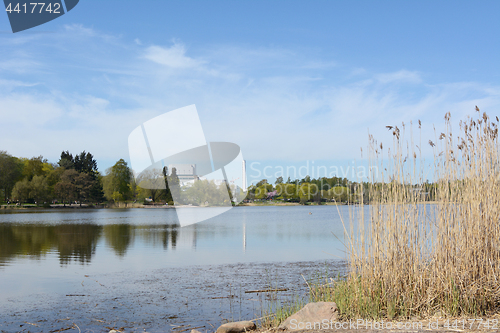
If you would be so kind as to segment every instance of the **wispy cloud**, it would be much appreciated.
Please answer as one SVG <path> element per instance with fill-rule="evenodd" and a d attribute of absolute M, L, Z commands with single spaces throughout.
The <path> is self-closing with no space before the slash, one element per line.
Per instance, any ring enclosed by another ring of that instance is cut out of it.
<path fill-rule="evenodd" d="M 422 79 L 419 73 L 415 71 L 401 70 L 392 73 L 388 73 L 378 74 L 374 77 L 380 82 L 384 84 L 395 82 L 400 82 L 413 83 L 417 84 L 422 82 Z"/>
<path fill-rule="evenodd" d="M 3 129 L 0 133 L 1 149 L 18 156 L 44 155 L 55 161 L 61 150 L 91 151 L 105 168 L 118 159 L 128 157 L 127 138 L 130 131 L 148 119 L 168 111 L 195 103 L 198 108 L 207 140 L 236 142 L 241 146 L 245 158 L 253 160 L 279 159 L 283 160 L 346 159 L 360 157 L 360 147 L 366 147 L 368 130 L 382 140 L 392 140 L 384 126 L 421 119 L 426 129 L 422 135 L 432 136 L 432 123 L 441 124 L 444 113 L 450 110 L 456 119 L 472 111 L 475 104 L 484 109 L 496 110 L 500 104 L 500 87 L 473 82 L 439 83 L 425 81 L 426 75 L 420 71 L 396 68 L 393 72 L 373 73 L 361 63 L 351 67 L 307 50 L 228 45 L 214 45 L 194 50 L 177 41 L 168 46 L 146 45 L 118 36 L 108 36 L 83 26 L 70 26 L 54 35 L 41 35 L 32 41 L 39 49 L 23 43 L 17 44 L 0 40 L 0 48 L 12 48 L 25 54 L 26 63 L 21 63 L 23 71 L 10 71 L 5 63 L 13 65 L 9 52 L 0 52 L 0 72 L 3 76 L 0 82 L 0 115 Z M 51 57 L 52 50 L 57 50 L 57 57 Z M 30 68 L 36 69 L 26 78 Z"/>
<path fill-rule="evenodd" d="M 194 59 L 185 55 L 186 50 L 183 44 L 176 43 L 169 48 L 165 48 L 160 46 L 149 46 L 145 51 L 144 57 L 154 62 L 168 67 L 175 68 L 195 68 L 200 66 L 205 63 L 205 61 Z"/>

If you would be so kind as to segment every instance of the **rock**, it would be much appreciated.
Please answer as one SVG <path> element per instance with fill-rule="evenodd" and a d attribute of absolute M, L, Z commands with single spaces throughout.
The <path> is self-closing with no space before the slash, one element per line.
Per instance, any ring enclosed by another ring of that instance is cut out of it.
<path fill-rule="evenodd" d="M 256 324 L 250 321 L 238 321 L 240 322 L 235 322 L 227 323 L 222 325 L 217 329 L 216 333 L 236 333 L 245 332 L 256 329 Z"/>
<path fill-rule="evenodd" d="M 330 327 L 330 321 L 336 321 L 338 316 L 338 309 L 335 302 L 318 302 L 314 303 L 309 303 L 296 313 L 286 319 L 278 328 L 291 331 L 302 329 L 321 329 L 327 322 Z"/>

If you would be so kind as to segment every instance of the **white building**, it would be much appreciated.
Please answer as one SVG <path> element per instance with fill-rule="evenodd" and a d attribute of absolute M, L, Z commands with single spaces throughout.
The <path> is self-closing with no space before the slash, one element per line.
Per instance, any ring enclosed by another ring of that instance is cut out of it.
<path fill-rule="evenodd" d="M 192 181 L 198 178 L 196 174 L 196 164 L 173 164 L 168 166 L 168 171 L 170 176 L 172 173 L 172 169 L 174 168 L 176 169 L 176 173 L 178 177 L 181 184 L 182 185 L 190 181 Z"/>

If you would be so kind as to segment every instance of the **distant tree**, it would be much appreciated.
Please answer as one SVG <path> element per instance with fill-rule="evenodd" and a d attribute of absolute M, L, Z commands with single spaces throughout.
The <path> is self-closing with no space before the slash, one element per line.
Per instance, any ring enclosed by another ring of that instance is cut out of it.
<path fill-rule="evenodd" d="M 80 172 L 74 179 L 75 188 L 76 194 L 76 198 L 79 202 L 81 207 L 82 202 L 90 201 L 91 197 L 91 190 L 94 183 L 94 181 L 91 176 L 84 172 Z"/>
<path fill-rule="evenodd" d="M 272 185 L 271 184 L 263 183 L 262 185 L 257 187 L 255 191 L 255 198 L 258 199 L 267 199 L 268 197 L 268 193 L 273 192 L 274 190 Z"/>
<path fill-rule="evenodd" d="M 60 181 L 61 177 L 65 170 L 65 168 L 59 166 L 47 172 L 46 177 L 48 188 L 48 198 L 52 198 L 56 197 L 54 190 L 55 184 L 56 184 Z"/>
<path fill-rule="evenodd" d="M 303 183 L 300 187 L 299 192 L 300 202 L 304 204 L 308 201 L 317 200 L 318 196 L 320 199 L 320 191 L 317 185 L 315 184 L 307 183 Z"/>
<path fill-rule="evenodd" d="M 64 171 L 61 176 L 59 182 L 54 186 L 54 190 L 56 194 L 61 200 L 63 203 L 67 201 L 72 201 L 76 200 L 79 201 L 80 205 L 85 202 L 90 200 L 90 195 L 93 182 L 94 182 L 91 176 L 83 172 L 78 172 L 74 169 L 70 169 Z"/>
<path fill-rule="evenodd" d="M 48 179 L 44 176 L 34 176 L 29 185 L 30 185 L 30 189 L 29 196 L 38 203 L 42 203 L 46 201 L 49 197 L 49 188 L 47 180 Z"/>
<path fill-rule="evenodd" d="M 285 200 L 298 198 L 298 196 L 295 184 L 290 184 L 286 183 L 288 184 L 279 184 L 276 186 L 277 194 L 283 198 Z"/>
<path fill-rule="evenodd" d="M 199 180 L 194 182 L 191 186 L 185 186 L 181 192 L 182 196 L 179 201 L 186 204 L 191 204 L 199 206 L 209 205 L 212 206 L 221 206 L 230 204 L 226 184 L 222 183 L 218 187 L 213 180 Z"/>
<path fill-rule="evenodd" d="M 26 177 L 22 180 L 17 182 L 14 186 L 12 190 L 12 196 L 14 200 L 18 200 L 22 203 L 27 201 L 30 197 L 30 192 L 31 188 L 30 183 Z"/>
<path fill-rule="evenodd" d="M 255 193 L 256 189 L 255 185 L 250 185 L 247 189 L 246 199 L 249 200 L 254 200 L 255 198 Z"/>
<path fill-rule="evenodd" d="M 165 196 L 165 181 L 163 173 L 158 169 L 149 169 L 151 170 L 146 170 L 141 173 L 137 182 L 137 186 L 143 189 L 145 196 L 151 197 L 152 201 L 155 202 L 161 198 Z"/>
<path fill-rule="evenodd" d="M 76 171 L 85 173 L 91 175 L 93 179 L 96 172 L 97 174 L 97 163 L 92 154 L 84 151 L 74 157 L 74 168 Z"/>
<path fill-rule="evenodd" d="M 17 181 L 21 179 L 22 175 L 23 163 L 17 158 L 12 156 L 5 151 L 0 151 L 0 190 L 3 190 L 3 194 L 5 202 L 10 197 L 12 190 Z"/>
<path fill-rule="evenodd" d="M 92 180 L 88 196 L 86 200 L 97 202 L 101 202 L 104 201 L 103 181 L 97 167 L 97 162 L 91 153 L 84 151 L 74 156 L 68 151 L 64 151 L 61 153 L 61 157 L 58 163 L 58 165 L 67 169 L 73 169 L 80 173 L 84 173 L 90 176 Z"/>
<path fill-rule="evenodd" d="M 275 184 L 282 184 L 283 182 L 283 176 L 282 178 L 281 176 L 277 178 Z"/>
<path fill-rule="evenodd" d="M 267 179 L 262 179 L 262 180 L 258 182 L 258 183 L 254 186 L 259 187 L 265 184 L 269 184 L 268 183 Z"/>
<path fill-rule="evenodd" d="M 44 167 L 44 165 L 48 164 L 48 161 L 45 159 L 40 154 L 40 156 L 29 159 L 24 158 L 23 161 L 23 178 L 27 178 L 29 182 L 35 176 L 39 176 L 44 175 L 44 171 L 48 168 Z"/>
<path fill-rule="evenodd" d="M 289 184 L 293 183 L 291 181 L 291 180 L 290 176 L 289 176 L 286 183 Z"/>
<path fill-rule="evenodd" d="M 295 184 L 291 183 L 293 184 L 286 184 L 285 187 L 285 192 L 289 199 L 293 199 L 295 200 L 299 199 L 298 186 L 299 185 Z"/>
<path fill-rule="evenodd" d="M 334 201 L 337 202 L 346 202 L 349 200 L 350 196 L 350 191 L 348 187 L 340 186 L 336 186 L 327 191 L 322 191 L 322 197 L 328 200 Z"/>
<path fill-rule="evenodd" d="M 308 174 L 306 177 L 300 180 L 299 184 L 309 183 L 311 182 L 311 178 Z"/>
<path fill-rule="evenodd" d="M 113 197 L 116 197 L 113 192 L 118 192 L 121 196 L 121 200 L 127 200 L 132 196 L 130 182 L 131 184 L 131 171 L 126 162 L 122 158 L 109 169 L 106 177 L 108 177 L 108 187 L 105 186 L 105 193 L 107 189 L 108 195 L 113 201 Z"/>
<path fill-rule="evenodd" d="M 105 201 L 103 186 L 103 178 L 99 172 L 95 172 L 95 178 L 90 189 L 90 200 L 99 203 Z"/>
<path fill-rule="evenodd" d="M 73 169 L 69 169 L 64 171 L 60 178 L 60 181 L 54 186 L 54 190 L 55 194 L 64 204 L 67 202 L 72 202 L 78 198 L 78 194 L 77 190 L 76 179 L 79 175 L 77 171 Z"/>
<path fill-rule="evenodd" d="M 66 169 L 73 169 L 74 167 L 74 160 L 73 155 L 68 152 L 70 151 L 64 151 L 61 154 L 59 162 L 58 160 L 58 165 Z"/>
<path fill-rule="evenodd" d="M 287 196 L 285 192 L 285 188 L 286 184 L 279 183 L 275 185 L 277 186 L 276 187 L 277 195 L 282 197 L 285 200 L 287 200 Z"/>
<path fill-rule="evenodd" d="M 114 191 L 112 195 L 112 199 L 114 202 L 118 202 L 123 201 L 123 197 L 124 198 L 122 194 L 118 191 Z"/>

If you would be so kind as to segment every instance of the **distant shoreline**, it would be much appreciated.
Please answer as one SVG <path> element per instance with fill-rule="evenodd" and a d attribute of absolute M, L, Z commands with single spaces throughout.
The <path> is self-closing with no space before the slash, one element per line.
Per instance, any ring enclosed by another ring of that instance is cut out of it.
<path fill-rule="evenodd" d="M 161 204 L 153 204 L 147 205 L 136 203 L 120 203 L 118 204 L 101 204 L 97 205 L 81 204 L 51 204 L 50 207 L 45 206 L 25 205 L 18 206 L 16 205 L 0 205 L 0 210 L 15 210 L 48 209 L 113 209 L 134 208 L 157 209 L 191 208 L 197 208 L 202 206 L 193 206 L 187 205 L 177 206 Z M 272 206 L 303 206 L 299 203 L 285 203 L 281 202 L 277 203 L 257 203 L 242 203 L 233 207 Z M 316 203 L 311 203 L 306 206 L 345 205 L 344 203 L 332 203 L 323 203 L 319 205 Z"/>
<path fill-rule="evenodd" d="M 203 208 L 203 206 L 193 206 L 187 205 L 177 206 L 161 204 L 151 204 L 147 205 L 136 203 L 120 203 L 118 204 L 101 204 L 97 205 L 81 204 L 68 204 L 64 206 L 61 204 L 51 204 L 49 207 L 29 205 L 25 206 L 7 205 L 0 205 L 0 210 L 21 210 L 40 209 L 44 210 L 55 209 L 115 209 L 134 208 L 157 209 L 191 208 Z M 316 203 L 310 203 L 306 205 L 302 205 L 296 202 L 289 202 L 267 203 L 254 202 L 250 203 L 242 203 L 233 207 L 263 207 L 270 206 L 268 207 L 278 206 L 326 206 L 349 205 L 357 206 L 360 204 L 350 203 L 324 202 L 319 205 Z M 424 204 L 436 204 L 436 201 L 429 201 Z M 369 206 L 371 204 L 364 204 L 365 206 Z"/>

